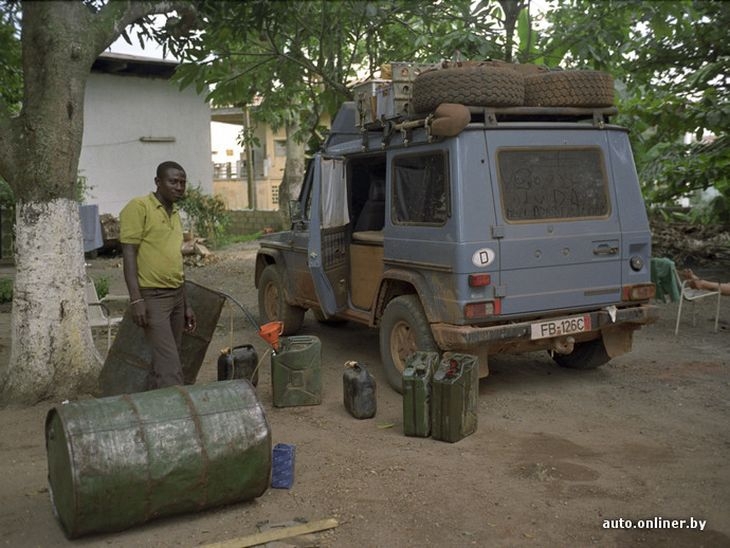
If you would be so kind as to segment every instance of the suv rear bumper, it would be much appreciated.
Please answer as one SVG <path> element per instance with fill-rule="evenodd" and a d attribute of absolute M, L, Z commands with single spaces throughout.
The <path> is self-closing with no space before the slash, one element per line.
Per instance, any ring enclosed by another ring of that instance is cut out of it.
<path fill-rule="evenodd" d="M 552 339 L 543 339 L 535 341 L 531 339 L 531 327 L 534 323 L 546 320 L 558 320 L 575 316 L 575 314 L 559 316 L 503 325 L 485 327 L 463 326 L 441 323 L 432 324 L 431 327 L 434 338 L 439 347 L 444 350 L 464 350 L 480 346 L 505 346 L 523 343 L 538 346 L 543 346 Z M 617 309 L 614 320 L 606 309 L 580 314 L 591 316 L 591 330 L 574 336 L 585 340 L 595 338 L 605 328 L 621 326 L 626 329 L 633 330 L 656 321 L 659 315 L 659 310 L 657 306 L 648 304 L 629 308 Z"/>

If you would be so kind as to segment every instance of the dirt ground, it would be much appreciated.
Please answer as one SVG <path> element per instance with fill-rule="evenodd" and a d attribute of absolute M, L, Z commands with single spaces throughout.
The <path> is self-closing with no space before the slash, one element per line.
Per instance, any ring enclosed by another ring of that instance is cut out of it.
<path fill-rule="evenodd" d="M 730 342 L 730 298 L 723 297 L 720 333 L 713 333 L 711 303 L 697 304 L 697 327 L 692 327 L 690 308 L 677 338 L 673 335 L 677 304 L 661 304 L 661 321 L 636 333 L 634 351 L 593 372 L 560 369 L 544 353 L 502 358 L 490 362 L 491 375 L 480 382 L 479 421 L 476 433 L 454 444 L 403 435 L 401 398 L 388 387 L 379 365 L 377 332 L 357 325 L 324 326 L 307 314 L 302 334 L 316 335 L 322 341 L 323 403 L 317 407 L 273 408 L 268 367 L 263 367 L 257 392 L 271 426 L 273 442 L 296 445 L 295 483 L 291 490 L 271 489 L 255 501 L 154 521 L 130 530 L 67 541 L 54 518 L 49 500 L 43 427 L 45 415 L 56 402 L 0 410 L 0 545 L 16 547 L 81 546 L 199 546 L 254 534 L 262 524 L 285 524 L 297 519 L 336 518 L 339 527 L 298 541 L 297 546 L 647 546 L 730 546 Z M 256 244 L 240 244 L 218 253 L 216 263 L 188 270 L 189 279 L 230 293 L 257 314 L 252 272 Z M 373 420 L 356 420 L 348 415 L 342 404 L 342 365 L 350 359 L 368 363 L 378 382 L 378 413 Z M 197 382 L 215 381 L 218 350 L 230 344 L 253 343 L 261 356 L 267 348 L 237 310 L 225 308 Z M 655 518 L 706 521 L 704 529 L 605 529 L 606 520 L 651 520 Z M 90 261 L 89 274 L 109 277 L 112 293 L 125 293 L 119 259 L 103 258 Z M 0 359 L 8 359 L 8 312 L 0 313 Z M 103 334 L 98 337 L 101 350 L 105 347 Z M 230 332 L 230 312 L 235 322 Z"/>

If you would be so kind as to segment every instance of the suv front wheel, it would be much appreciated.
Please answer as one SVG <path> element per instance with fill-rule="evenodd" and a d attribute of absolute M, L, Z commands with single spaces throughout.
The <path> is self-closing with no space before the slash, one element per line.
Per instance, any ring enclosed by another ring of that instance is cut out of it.
<path fill-rule="evenodd" d="M 263 271 L 259 282 L 258 299 L 260 323 L 264 324 L 273 321 L 280 321 L 284 322 L 283 335 L 291 335 L 297 332 L 301 327 L 306 309 L 296 306 L 289 305 L 286 301 L 284 285 L 276 265 L 267 265 Z"/>
<path fill-rule="evenodd" d="M 403 392 L 402 377 L 407 357 L 415 351 L 439 351 L 432 335 L 429 324 L 417 295 L 401 295 L 388 303 L 381 319 L 379 331 L 380 352 L 386 378 L 389 384 L 399 393 Z"/>

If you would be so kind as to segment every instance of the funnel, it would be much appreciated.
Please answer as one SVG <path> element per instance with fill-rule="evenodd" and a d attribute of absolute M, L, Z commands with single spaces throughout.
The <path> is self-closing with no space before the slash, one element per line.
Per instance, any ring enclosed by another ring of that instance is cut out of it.
<path fill-rule="evenodd" d="M 279 349 L 279 337 L 283 331 L 284 323 L 281 321 L 272 321 L 260 326 L 258 334 L 263 339 L 276 351 Z"/>

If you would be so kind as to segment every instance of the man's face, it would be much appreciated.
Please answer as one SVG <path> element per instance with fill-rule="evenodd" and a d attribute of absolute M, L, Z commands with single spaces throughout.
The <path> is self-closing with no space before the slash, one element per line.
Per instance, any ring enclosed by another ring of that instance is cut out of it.
<path fill-rule="evenodd" d="M 155 180 L 160 197 L 165 201 L 171 203 L 175 203 L 184 196 L 186 187 L 186 175 L 184 171 L 174 168 L 168 168 L 164 173 L 162 177 L 156 177 Z"/>

